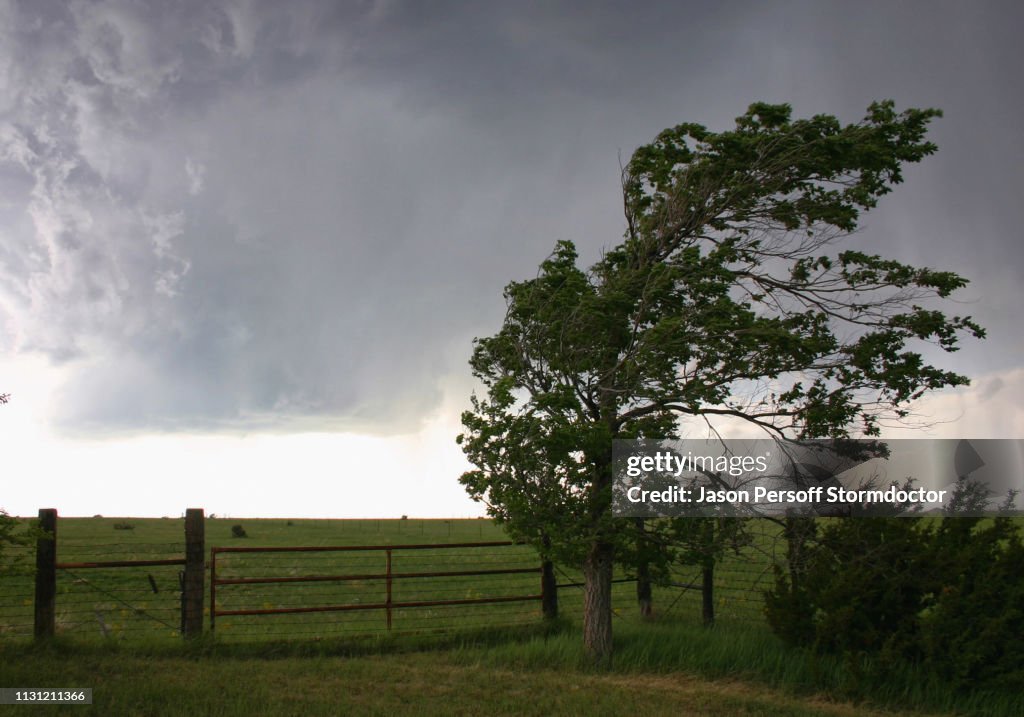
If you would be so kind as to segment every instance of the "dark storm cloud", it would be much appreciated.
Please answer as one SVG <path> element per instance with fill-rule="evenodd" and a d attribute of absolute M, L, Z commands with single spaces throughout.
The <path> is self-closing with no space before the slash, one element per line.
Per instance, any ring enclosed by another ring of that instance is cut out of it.
<path fill-rule="evenodd" d="M 1012 78 L 1021 54 L 1010 32 L 1022 14 L 1012 5 L 693 4 L 315 3 L 25 3 L 0 7 L 0 308 L 6 349 L 47 354 L 74 370 L 56 419 L 72 430 L 338 425 L 388 431 L 408 429 L 437 402 L 444 374 L 464 375 L 470 337 L 495 331 L 502 313 L 501 288 L 508 280 L 532 275 L 556 239 L 573 239 L 589 259 L 622 235 L 617 185 L 619 160 L 667 125 L 689 120 L 723 128 L 753 100 L 792 101 L 798 113 L 831 112 L 855 121 L 872 99 L 894 97 L 900 105 L 939 106 L 947 113 L 934 129 L 941 153 L 908 173 L 908 183 L 870 219 L 864 245 L 976 277 L 971 312 L 987 319 L 996 334 L 984 351 L 964 352 L 961 370 L 1016 365 L 1012 324 L 1018 302 L 1021 256 L 1013 213 L 1022 149 L 1016 126 L 1022 100 Z"/>

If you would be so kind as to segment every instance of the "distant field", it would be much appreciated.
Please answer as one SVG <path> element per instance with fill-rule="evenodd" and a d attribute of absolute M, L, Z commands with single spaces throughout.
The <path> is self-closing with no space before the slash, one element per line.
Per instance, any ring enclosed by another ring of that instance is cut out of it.
<path fill-rule="evenodd" d="M 84 639 L 180 639 L 179 566 L 58 570 L 57 631 Z M 429 544 L 505 541 L 509 537 L 490 520 L 312 520 L 207 518 L 205 528 L 207 552 L 213 547 L 267 547 Z M 60 563 L 174 558 L 182 556 L 184 542 L 183 519 L 103 518 L 60 518 L 58 530 L 58 559 Z M 218 617 L 215 632 L 219 640 L 314 639 L 379 634 L 386 629 L 384 610 Z M 384 582 L 381 578 L 356 581 L 219 586 L 217 602 L 219 610 L 283 608 L 384 602 Z M 289 577 L 316 575 L 383 574 L 385 567 L 384 551 L 218 554 L 218 578 Z M 541 619 L 539 601 L 403 609 L 394 611 L 392 632 L 437 632 L 535 624 Z M 394 602 L 537 595 L 540 591 L 540 573 L 406 579 L 393 582 Z M 526 545 L 494 548 L 394 551 L 392 570 L 396 573 L 447 572 L 463 570 L 540 568 L 537 554 Z M 718 619 L 728 622 L 761 622 L 759 589 L 770 577 L 770 542 L 760 541 L 758 548 L 742 559 L 727 559 L 716 577 Z M 25 637 L 31 634 L 33 585 L 29 577 L 9 577 L 0 585 L 0 635 Z M 674 587 L 656 589 L 655 599 L 658 610 L 699 618 L 698 574 L 694 568 L 679 567 Z M 578 617 L 583 609 L 579 570 L 558 565 L 560 613 Z M 614 590 L 616 614 L 625 620 L 635 616 L 634 584 L 617 583 Z M 234 537 L 234 527 L 240 525 L 247 537 Z"/>

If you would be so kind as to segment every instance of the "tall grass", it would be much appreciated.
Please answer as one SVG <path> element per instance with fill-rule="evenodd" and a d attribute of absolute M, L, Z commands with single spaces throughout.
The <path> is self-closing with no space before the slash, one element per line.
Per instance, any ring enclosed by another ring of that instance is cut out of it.
<path fill-rule="evenodd" d="M 434 681 L 463 685 L 447 704 L 454 713 L 543 714 L 545 709 L 612 714 L 616 710 L 662 714 L 868 714 L 917 712 L 1005 717 L 1022 715 L 1021 696 L 1008 694 L 961 694 L 921 677 L 911 666 L 883 675 L 874 674 L 870 662 L 854 665 L 787 649 L 768 632 L 732 627 L 705 628 L 679 621 L 616 622 L 615 662 L 610 672 L 594 670 L 585 659 L 579 626 L 564 620 L 529 631 L 481 631 L 428 640 L 381 637 L 358 641 L 227 643 L 204 640 L 184 644 L 77 641 L 67 638 L 45 645 L 0 646 L 0 683 L 7 685 L 54 685 L 62 683 L 97 687 L 97 693 L 131 699 L 127 713 L 159 713 L 160 702 L 182 688 L 183 673 L 191 676 L 179 713 L 247 714 L 274 714 L 274 709 L 261 709 L 255 699 L 276 699 L 262 685 L 264 681 L 292 689 L 308 688 L 326 692 L 370 692 L 358 681 L 389 686 L 395 675 L 410 672 L 425 688 L 407 694 L 405 705 L 427 714 L 444 714 L 428 687 Z M 566 703 L 551 692 L 556 684 L 593 686 L 594 695 L 575 695 Z M 385 713 L 395 706 L 385 697 L 362 696 L 365 713 Z M 224 693 L 225 680 L 256 680 L 260 683 L 251 696 L 233 687 Z M 310 706 L 309 714 L 331 714 L 328 694 Z M 696 691 L 696 696 L 673 693 L 677 684 Z M 217 710 L 208 712 L 204 700 L 217 701 Z M 860 708 L 842 708 L 851 701 Z M 649 689 L 659 694 L 640 694 Z"/>
<path fill-rule="evenodd" d="M 887 668 L 883 673 L 869 658 L 852 662 L 785 647 L 766 627 L 725 625 L 710 628 L 680 620 L 648 622 L 618 621 L 615 626 L 614 672 L 627 675 L 689 673 L 707 678 L 752 681 L 780 687 L 795 695 L 823 694 L 833 699 L 852 700 L 885 708 L 936 711 L 945 713 L 1017 717 L 1024 713 L 1024 696 L 1008 692 L 957 692 L 909 663 L 898 669 Z M 558 632 L 495 645 L 464 644 L 452 654 L 460 664 L 527 671 L 540 669 L 589 672 L 579 628 L 568 623 Z"/>

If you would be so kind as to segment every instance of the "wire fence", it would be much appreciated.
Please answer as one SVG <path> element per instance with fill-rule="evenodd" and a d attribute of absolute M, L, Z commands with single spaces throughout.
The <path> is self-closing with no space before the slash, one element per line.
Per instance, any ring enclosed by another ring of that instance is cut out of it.
<path fill-rule="evenodd" d="M 0 575 L 0 639 L 32 637 L 33 629 L 34 592 L 35 588 L 33 570 L 35 552 L 34 547 L 12 545 L 5 547 L 3 571 Z"/>
<path fill-rule="evenodd" d="M 390 561 L 382 544 L 342 550 L 296 550 L 280 544 L 272 551 L 231 548 L 208 548 L 207 580 L 217 579 L 213 599 L 204 601 L 207 627 L 214 625 L 217 640 L 327 639 L 331 637 L 442 632 L 536 625 L 542 618 L 540 558 L 531 547 L 511 544 L 471 547 L 440 544 L 449 534 L 462 541 L 491 536 L 484 521 L 460 521 L 426 526 L 418 521 L 377 521 L 354 527 L 340 521 L 324 535 L 348 535 L 355 541 L 376 535 L 417 540 L 421 534 L 440 543 L 430 548 L 390 551 Z M 180 639 L 182 626 L 182 569 L 178 564 L 88 568 L 88 564 L 136 561 L 181 561 L 184 540 L 145 540 L 147 525 L 137 531 L 125 530 L 113 536 L 61 537 L 58 545 L 55 632 L 93 639 Z M 776 526 L 757 523 L 740 549 L 723 551 L 715 563 L 712 601 L 716 623 L 764 624 L 763 593 L 774 585 L 773 565 L 785 559 L 785 548 Z M 19 557 L 22 571 L 0 575 L 0 639 L 32 637 L 34 614 L 34 547 L 10 546 L 4 561 Z M 675 564 L 666 580 L 653 586 L 654 616 L 701 621 L 705 607 L 701 567 Z M 581 621 L 585 596 L 581 570 L 555 565 L 559 615 Z M 636 583 L 631 574 L 617 568 L 613 585 L 613 611 L 619 620 L 638 616 Z M 180 535 L 180 523 L 158 525 L 170 536 Z M 284 527 L 280 535 L 287 536 L 293 528 Z"/>
<path fill-rule="evenodd" d="M 102 543 L 68 540 L 59 542 L 61 557 L 56 573 L 56 631 L 65 634 L 123 637 L 135 634 L 179 636 L 180 622 L 180 566 L 152 566 L 105 568 L 87 567 L 91 563 L 144 560 L 173 560 L 181 557 L 181 543 Z M 18 558 L 18 570 L 4 575 L 0 595 L 0 635 L 7 637 L 28 637 L 33 634 L 35 586 L 33 571 L 35 548 L 20 546 L 8 551 L 7 558 Z"/>
<path fill-rule="evenodd" d="M 184 548 L 183 543 L 107 542 L 103 543 L 81 540 L 60 540 L 57 570 L 56 629 L 61 633 L 90 634 L 106 637 L 159 636 L 180 637 L 181 589 L 180 575 L 183 568 L 179 565 L 149 565 L 118 567 L 89 567 L 95 564 L 141 561 L 180 561 Z"/>
<path fill-rule="evenodd" d="M 764 592 L 775 584 L 771 569 L 757 563 L 733 559 L 716 566 L 712 587 L 715 622 L 738 624 L 764 623 Z M 700 622 L 703 618 L 703 577 L 701 568 L 687 565 L 672 566 L 668 583 L 655 583 L 652 587 L 653 615 L 661 618 L 672 617 Z M 584 589 L 581 576 L 577 572 L 558 568 L 559 590 L 559 614 L 578 620 L 582 619 L 584 607 Z M 612 591 L 613 616 L 623 619 L 635 619 L 639 614 L 636 579 L 619 571 L 613 580 Z"/>

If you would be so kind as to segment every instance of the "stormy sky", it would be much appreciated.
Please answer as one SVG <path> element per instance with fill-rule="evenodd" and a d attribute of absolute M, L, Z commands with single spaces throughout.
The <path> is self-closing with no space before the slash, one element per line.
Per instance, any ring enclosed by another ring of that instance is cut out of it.
<path fill-rule="evenodd" d="M 252 455 L 252 441 L 277 441 L 274 456 L 301 450 L 320 470 L 312 485 L 345 485 L 345 441 L 374 440 L 408 470 L 427 441 L 445 457 L 416 484 L 420 496 L 447 496 L 427 512 L 448 516 L 477 511 L 461 494 L 455 432 L 473 384 L 466 364 L 474 337 L 496 332 L 504 312 L 503 285 L 532 275 L 558 239 L 571 239 L 587 261 L 622 238 L 623 224 L 618 182 L 620 161 L 666 126 L 689 121 L 724 130 L 753 101 L 790 102 L 799 117 L 825 112 L 856 122 L 873 99 L 893 98 L 899 107 L 941 107 L 931 135 L 940 152 L 904 173 L 906 181 L 871 214 L 851 244 L 906 261 L 959 272 L 971 280 L 952 313 L 971 313 L 990 335 L 942 361 L 976 380 L 962 395 L 938 397 L 959 416 L 986 408 L 959 432 L 1023 431 L 1024 361 L 1019 319 L 1024 248 L 1018 216 L 1023 182 L 1021 9 L 1016 3 L 840 2 L 619 3 L 223 2 L 0 2 L 0 390 L 14 394 L 0 425 L 10 435 L 27 430 L 52 452 L 101 451 L 105 486 L 131 480 L 150 440 L 169 452 L 222 451 L 218 484 L 231 485 L 233 453 Z M 33 512 L 50 494 L 8 488 L 0 503 L 13 512 Z M 115 490 L 101 487 L 73 510 L 98 512 Z M 4 449 L 27 466 L 42 466 L 30 442 Z M 266 514 L 277 504 L 268 472 L 265 501 L 243 509 Z M 367 496 L 361 513 L 383 515 L 394 512 Z M 125 502 L 125 511 L 162 511 Z"/>

